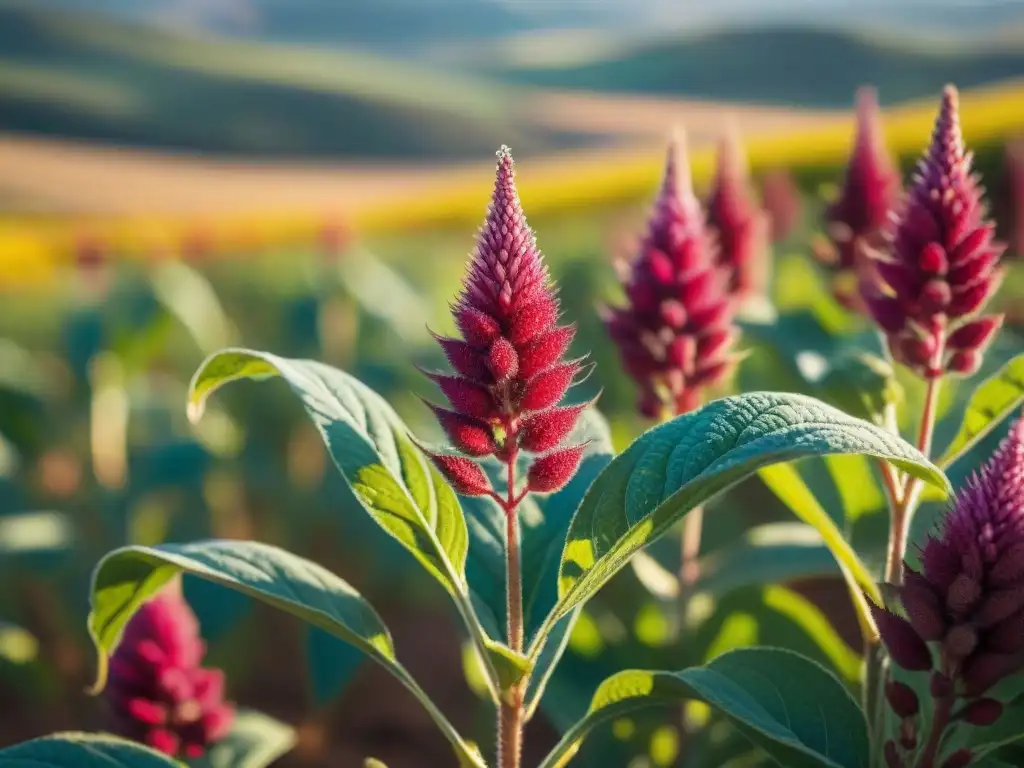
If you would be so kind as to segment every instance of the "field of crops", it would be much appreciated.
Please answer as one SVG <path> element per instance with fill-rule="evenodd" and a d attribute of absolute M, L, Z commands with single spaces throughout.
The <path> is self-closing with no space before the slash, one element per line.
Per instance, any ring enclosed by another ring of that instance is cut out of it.
<path fill-rule="evenodd" d="M 820 127 L 758 131 L 738 120 L 742 145 L 696 143 L 690 155 L 648 142 L 529 155 L 515 166 L 503 148 L 494 159 L 413 169 L 368 166 L 348 179 L 344 203 L 200 213 L 172 209 L 126 185 L 123 211 L 60 210 L 5 192 L 0 234 L 0 766 L 189 766 L 193 768 L 579 766 L 1004 768 L 1023 764 L 1024 428 L 1009 429 L 1024 404 L 1024 161 L 1011 150 L 1024 128 L 1022 80 L 946 93 L 933 136 L 940 95 L 883 110 L 884 146 L 865 139 L 875 113 L 822 116 Z M 240 76 L 244 45 L 225 58 L 177 57 L 176 48 L 118 40 L 118 54 Z M 741 147 L 751 175 L 737 174 L 740 204 L 722 193 L 727 148 Z M 49 733 L 114 732 L 127 741 L 69 736 L 2 749 Z M 9 158 L 37 139 L 0 138 Z M 968 494 L 964 484 L 995 453 L 992 467 Z M 0 69 L 0 83 L 24 82 L 25 70 Z M 520 202 L 544 255 L 541 261 L 521 217 Z M 349 88 L 345 78 L 302 87 Z M 930 166 L 912 172 L 931 140 Z M 389 182 L 359 194 L 377 173 Z M 846 167 L 855 144 L 868 154 Z"/>

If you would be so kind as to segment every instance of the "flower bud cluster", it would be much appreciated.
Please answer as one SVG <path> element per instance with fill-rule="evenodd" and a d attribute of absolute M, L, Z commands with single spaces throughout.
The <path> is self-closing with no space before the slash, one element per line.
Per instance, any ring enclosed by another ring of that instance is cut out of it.
<path fill-rule="evenodd" d="M 739 332 L 733 322 L 734 300 L 728 289 L 729 271 L 719 265 L 713 239 L 708 235 L 701 206 L 693 191 L 689 165 L 681 138 L 677 138 L 670 147 L 664 179 L 640 251 L 622 275 L 627 304 L 606 310 L 605 321 L 610 337 L 617 344 L 625 369 L 640 387 L 638 410 L 648 418 L 659 418 L 665 411 L 680 414 L 699 406 L 705 389 L 722 383 L 733 369 L 738 359 L 733 350 Z"/>
<path fill-rule="evenodd" d="M 870 266 L 863 271 L 862 295 L 870 315 L 885 333 L 893 358 L 927 379 L 948 374 L 971 375 L 981 366 L 983 352 L 1003 322 L 1002 315 L 977 316 L 1000 285 L 1002 274 L 997 262 L 1005 248 L 993 241 L 995 224 L 988 220 L 978 180 L 971 172 L 972 156 L 965 150 L 959 122 L 957 91 L 951 86 L 945 89 L 929 149 L 919 165 L 888 244 L 872 254 Z"/>
<path fill-rule="evenodd" d="M 452 309 L 459 338 L 436 337 L 454 373 L 429 373 L 452 407 L 430 406 L 457 454 L 430 453 L 431 459 L 459 493 L 466 495 L 493 495 L 490 480 L 476 460 L 491 455 L 506 463 L 514 462 L 520 450 L 538 454 L 527 471 L 527 491 L 552 492 L 564 486 L 577 470 L 583 454 L 583 445 L 562 446 L 586 405 L 561 406 L 557 405 L 584 368 L 582 361 L 564 359 L 576 329 L 570 325 L 559 325 L 559 304 L 534 236 L 527 223 L 515 186 L 513 157 L 505 146 L 499 152 L 493 197 L 459 297 Z"/>

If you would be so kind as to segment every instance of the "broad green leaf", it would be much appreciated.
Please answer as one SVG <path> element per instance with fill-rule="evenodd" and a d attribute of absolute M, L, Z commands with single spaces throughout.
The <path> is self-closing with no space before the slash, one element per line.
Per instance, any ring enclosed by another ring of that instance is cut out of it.
<path fill-rule="evenodd" d="M 365 655 L 352 646 L 339 640 L 335 636 L 316 627 L 308 626 L 305 635 L 305 645 L 307 669 L 307 675 L 314 702 L 319 705 L 328 702 L 341 691 L 350 680 L 365 659 Z"/>
<path fill-rule="evenodd" d="M 793 466 L 784 463 L 762 468 L 759 472 L 761 479 L 790 509 L 800 519 L 818 531 L 826 545 L 832 553 L 847 583 L 865 637 L 874 638 L 877 634 L 868 607 L 862 595 L 866 593 L 876 604 L 882 604 L 882 598 L 876 583 L 870 573 L 829 515 L 823 509 Z"/>
<path fill-rule="evenodd" d="M 1024 401 L 1024 353 L 1009 361 L 993 376 L 980 384 L 971 396 L 959 431 L 937 462 L 940 467 L 947 468 L 1005 419 L 1014 414 Z"/>
<path fill-rule="evenodd" d="M 745 530 L 737 542 L 713 551 L 701 558 L 700 577 L 693 590 L 716 598 L 732 590 L 743 586 L 782 582 L 839 573 L 834 558 L 817 531 L 799 523 L 768 523 Z M 678 546 L 670 548 L 674 557 L 664 562 L 657 560 L 647 551 L 638 552 L 631 562 L 637 577 L 651 593 L 666 601 L 678 597 Z"/>
<path fill-rule="evenodd" d="M 866 768 L 870 761 L 866 724 L 860 708 L 842 684 L 818 664 L 790 651 L 770 648 L 747 648 L 726 653 L 704 666 L 676 672 L 629 670 L 616 674 L 604 682 L 596 692 L 587 715 L 570 730 L 542 763 L 542 768 L 564 766 L 585 735 L 596 726 L 621 717 L 633 711 L 655 705 L 669 705 L 688 700 L 702 701 L 730 719 L 749 739 L 780 764 L 790 768 Z"/>
<path fill-rule="evenodd" d="M 872 471 L 870 460 L 864 456 L 846 454 L 825 457 L 824 462 L 838 494 L 846 525 L 854 525 L 861 517 L 885 511 L 887 507 L 886 497 Z M 937 493 L 941 494 L 941 489 L 936 489 Z"/>
<path fill-rule="evenodd" d="M 193 422 L 200 418 L 205 400 L 218 388 L 233 380 L 281 375 L 297 395 L 320 432 L 337 467 L 361 504 L 376 522 L 403 545 L 452 595 L 466 595 L 465 566 L 468 543 L 466 523 L 454 492 L 410 440 L 405 426 L 385 400 L 350 375 L 315 361 L 286 359 L 267 353 L 241 349 L 229 349 L 213 354 L 200 367 L 190 384 L 189 415 Z"/>
<path fill-rule="evenodd" d="M 0 768 L 172 768 L 180 764 L 157 752 L 136 743 L 105 734 L 95 734 L 69 732 L 55 734 L 14 745 L 0 751 Z"/>
<path fill-rule="evenodd" d="M 814 456 L 859 453 L 887 460 L 909 473 L 946 489 L 950 486 L 944 475 L 913 447 L 891 433 L 806 396 L 777 393 L 752 393 L 718 400 L 648 431 L 609 464 L 592 484 L 572 522 L 561 561 L 559 584 L 560 599 L 548 620 L 553 622 L 590 598 L 642 548 L 659 537 L 686 513 L 766 466 Z"/>
<path fill-rule="evenodd" d="M 136 610 L 180 572 L 236 590 L 293 615 L 353 645 L 391 672 L 422 704 L 462 757 L 471 756 L 469 748 L 396 658 L 390 633 L 372 607 L 347 583 L 319 565 L 275 547 L 255 542 L 215 541 L 153 547 L 132 546 L 119 549 L 104 556 L 94 572 L 88 626 L 99 653 L 100 669 L 96 689 L 104 687 L 108 656 L 116 649 L 125 626 Z"/>
<path fill-rule="evenodd" d="M 192 768 L 265 768 L 294 747 L 296 737 L 294 729 L 264 714 L 253 711 L 238 711 L 229 734 L 210 748 L 204 757 L 188 761 Z"/>
<path fill-rule="evenodd" d="M 880 425 L 884 423 L 887 408 L 898 406 L 905 398 L 902 388 L 896 379 L 892 366 L 880 357 L 857 350 L 848 350 L 828 360 L 828 368 L 817 384 L 823 399 L 850 414 Z"/>

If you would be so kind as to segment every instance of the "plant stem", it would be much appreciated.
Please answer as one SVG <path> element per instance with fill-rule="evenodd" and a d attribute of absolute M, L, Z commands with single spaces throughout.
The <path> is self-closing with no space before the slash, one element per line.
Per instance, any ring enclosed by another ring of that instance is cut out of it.
<path fill-rule="evenodd" d="M 885 572 L 885 578 L 888 583 L 898 584 L 902 582 L 902 563 L 906 551 L 909 528 L 923 489 L 923 481 L 916 478 L 908 478 L 901 500 L 892 507 L 891 527 L 888 553 Z M 942 380 L 940 376 L 928 378 L 926 398 L 918 436 L 918 448 L 926 457 L 930 456 L 937 414 L 937 406 Z M 936 359 L 941 360 L 941 345 Z"/>
<path fill-rule="evenodd" d="M 928 737 L 923 750 L 917 764 L 917 768 L 936 768 L 936 763 L 943 733 L 950 722 L 952 709 L 956 696 L 951 690 L 947 695 L 937 700 Z M 949 666 L 943 658 L 942 673 L 949 675 Z"/>
<path fill-rule="evenodd" d="M 684 520 L 681 541 L 681 562 L 679 576 L 681 589 L 680 593 L 681 597 L 690 590 L 697 581 L 700 574 L 699 555 L 702 533 L 703 507 L 697 507 L 687 514 Z"/>
<path fill-rule="evenodd" d="M 507 459 L 507 495 L 502 506 L 506 516 L 506 569 L 507 603 L 507 643 L 509 648 L 517 653 L 522 653 L 524 640 L 523 617 L 522 582 L 518 517 L 516 512 L 518 504 L 522 497 L 517 498 L 515 494 L 515 476 L 516 458 L 514 454 Z M 523 710 L 524 698 L 523 683 L 501 693 L 498 717 L 498 768 L 519 768 L 521 759 L 524 714 Z"/>

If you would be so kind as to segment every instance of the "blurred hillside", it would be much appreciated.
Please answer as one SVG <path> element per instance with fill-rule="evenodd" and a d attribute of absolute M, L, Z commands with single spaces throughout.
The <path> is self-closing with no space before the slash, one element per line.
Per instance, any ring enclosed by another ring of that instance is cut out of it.
<path fill-rule="evenodd" d="M 514 94 L 503 94 L 472 79 L 388 60 L 369 53 L 286 46 L 184 35 L 145 25 L 71 11 L 58 11 L 17 4 L 0 4 L 0 121 L 5 129 L 134 145 L 148 145 L 219 153 L 380 157 L 430 157 L 441 160 L 455 156 L 478 156 L 492 152 L 497 132 L 524 148 L 558 148 L 573 142 L 558 132 L 527 128 L 516 116 Z"/>
<path fill-rule="evenodd" d="M 937 93 L 947 81 L 966 88 L 1024 75 L 1024 46 L 1021 39 L 1012 38 L 958 46 L 950 42 L 925 45 L 923 41 L 880 38 L 822 28 L 773 27 L 724 31 L 697 37 L 673 37 L 618 46 L 595 45 L 592 55 L 582 51 L 574 61 L 546 63 L 543 49 L 523 50 L 523 44 L 506 46 L 504 63 L 491 52 L 478 56 L 477 64 L 491 74 L 519 84 L 584 90 L 641 93 L 826 107 L 844 107 L 857 86 L 865 82 L 877 83 L 884 102 L 896 102 Z M 548 49 L 557 47 L 557 37 L 545 43 Z"/>
<path fill-rule="evenodd" d="M 498 3 L 488 0 L 448 0 L 439 4 L 300 1 L 128 3 L 120 0 L 0 0 L 0 122 L 7 131 L 113 144 L 222 155 L 379 161 L 413 159 L 441 162 L 486 157 L 502 142 L 514 146 L 519 157 L 661 137 L 671 124 L 696 113 L 693 99 L 805 109 L 848 108 L 853 90 L 865 81 L 879 84 L 885 103 L 932 96 L 949 80 L 967 88 L 1024 74 L 1024 49 L 1013 29 L 1015 2 L 992 17 L 1006 22 L 1000 32 L 975 23 L 988 37 L 961 44 L 926 42 L 924 37 L 870 39 L 853 30 L 781 26 L 657 36 L 627 23 L 615 37 L 606 29 L 615 4 L 578 4 L 575 17 L 566 5 Z M 314 27 L 324 31 L 321 45 L 309 45 Z M 565 29 L 571 19 L 591 32 Z M 743 113 L 744 129 L 761 130 Z M 637 103 L 640 96 L 665 103 Z"/>

